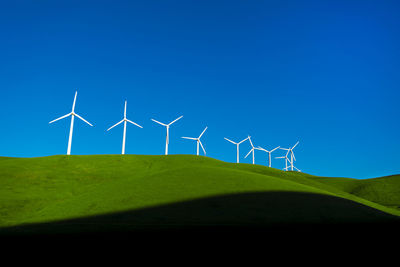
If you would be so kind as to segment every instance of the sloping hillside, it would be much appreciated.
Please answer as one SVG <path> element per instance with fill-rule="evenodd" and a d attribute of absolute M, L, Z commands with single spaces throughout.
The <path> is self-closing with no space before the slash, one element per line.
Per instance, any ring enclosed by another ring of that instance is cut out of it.
<path fill-rule="evenodd" d="M 0 158 L 0 227 L 20 226 L 26 224 L 56 222 L 66 224 L 79 224 L 80 231 L 107 227 L 128 229 L 142 227 L 158 227 L 186 225 L 269 225 L 299 223 L 351 223 L 396 221 L 400 212 L 397 208 L 400 204 L 400 187 L 399 176 L 362 180 L 339 178 L 318 177 L 302 173 L 282 171 L 258 165 L 228 163 L 209 158 L 186 155 L 152 156 L 131 155 L 95 155 L 91 156 L 56 156 L 37 158 Z M 86 228 L 81 225 L 91 225 Z"/>

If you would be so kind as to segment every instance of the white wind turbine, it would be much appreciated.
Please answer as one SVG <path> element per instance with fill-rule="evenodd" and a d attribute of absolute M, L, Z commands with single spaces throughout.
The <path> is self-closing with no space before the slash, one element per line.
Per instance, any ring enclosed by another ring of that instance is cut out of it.
<path fill-rule="evenodd" d="M 239 146 L 242 142 L 246 141 L 249 137 L 248 137 L 245 139 L 237 143 L 229 139 L 224 137 L 224 139 L 236 145 L 237 147 L 237 163 L 239 163 Z"/>
<path fill-rule="evenodd" d="M 278 157 L 275 158 L 278 159 L 285 159 L 285 168 L 283 168 L 286 172 L 290 166 L 288 166 L 288 161 L 290 164 L 290 159 L 287 157 L 288 153 L 284 156 Z"/>
<path fill-rule="evenodd" d="M 280 157 L 276 157 L 277 159 L 284 158 L 285 158 L 285 168 L 282 169 L 286 171 L 287 171 L 291 168 L 293 171 L 293 168 L 297 170 L 299 172 L 300 172 L 302 171 L 297 168 L 297 166 L 296 168 L 293 164 L 287 156 L 288 156 L 288 152 L 285 156 Z M 288 162 L 289 164 L 289 165 L 287 164 Z"/>
<path fill-rule="evenodd" d="M 259 146 L 259 147 L 256 148 L 259 150 L 261 150 L 267 152 L 268 154 L 269 167 L 271 167 L 271 153 L 281 147 L 279 146 L 269 151 Z"/>
<path fill-rule="evenodd" d="M 198 138 L 187 137 L 183 137 L 181 138 L 192 140 L 196 140 L 197 142 L 197 155 L 199 155 L 199 144 L 204 152 L 204 155 L 206 155 L 206 152 L 204 148 L 202 143 L 201 143 L 200 139 L 204 133 L 207 129 L 209 127 L 206 127 L 203 131 Z"/>
<path fill-rule="evenodd" d="M 72 141 L 73 130 L 74 122 L 75 115 L 77 117 L 91 126 L 94 126 L 87 121 L 77 114 L 75 112 L 75 106 L 77 95 L 77 91 L 76 91 L 72 107 L 72 111 L 69 113 L 50 122 L 48 123 L 50 124 L 56 121 L 60 120 L 69 116 L 71 116 L 71 120 L 69 137 L 68 142 L 67 155 L 70 155 L 71 151 Z"/>
<path fill-rule="evenodd" d="M 126 130 L 127 122 L 128 122 L 138 127 L 143 128 L 143 127 L 132 121 L 126 118 L 127 108 L 127 101 L 125 101 L 124 113 L 124 117 L 121 121 L 110 127 L 107 131 L 111 130 L 111 129 L 120 124 L 123 122 L 124 124 L 123 138 L 122 147 L 122 153 L 120 154 L 125 154 L 125 150 L 126 136 Z"/>
<path fill-rule="evenodd" d="M 170 125 L 171 125 L 183 117 L 184 116 L 180 116 L 180 117 L 176 119 L 168 124 L 165 124 L 153 119 L 150 119 L 153 121 L 161 125 L 166 127 L 166 142 L 165 151 L 165 155 L 168 155 L 169 136 L 169 129 Z"/>
<path fill-rule="evenodd" d="M 248 139 L 252 148 L 251 149 L 245 157 L 246 159 L 247 157 L 251 152 L 252 154 L 252 163 L 255 164 L 255 149 L 258 149 L 254 147 L 252 141 L 251 142 L 251 138 L 252 137 L 248 136 Z"/>
<path fill-rule="evenodd" d="M 290 163 L 290 167 L 293 172 L 293 170 L 294 168 L 298 170 L 299 172 L 301 171 L 294 166 L 294 161 L 296 161 L 296 159 L 294 155 L 293 149 L 299 144 L 299 140 L 293 147 L 289 148 L 281 148 L 279 149 L 285 150 L 287 151 L 286 156 L 285 156 Z M 286 157 L 289 155 L 289 154 L 290 152 L 290 159 Z"/>

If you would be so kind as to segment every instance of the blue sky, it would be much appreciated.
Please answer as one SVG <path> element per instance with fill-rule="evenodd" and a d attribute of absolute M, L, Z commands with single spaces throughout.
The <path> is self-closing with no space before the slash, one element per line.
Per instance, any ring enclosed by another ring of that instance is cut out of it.
<path fill-rule="evenodd" d="M 400 173 L 399 108 L 400 90 L 400 4 L 390 1 L 202 1 L 13 1 L 0 3 L 0 124 L 0 156 L 34 157 L 66 153 L 69 124 L 69 119 L 48 124 L 53 119 L 70 112 L 74 93 L 78 89 L 76 112 L 95 125 L 91 127 L 76 120 L 71 154 L 117 154 L 121 152 L 122 126 L 106 132 L 107 128 L 123 118 L 123 101 L 128 100 L 128 118 L 142 125 L 144 129 L 128 126 L 126 152 L 130 154 L 164 154 L 165 129 L 149 120 L 171 121 L 181 115 L 185 116 L 171 128 L 170 154 L 195 154 L 195 143 L 179 137 L 199 135 L 205 126 L 209 127 L 203 139 L 208 156 L 231 162 L 236 160 L 235 147 L 222 138 L 240 140 L 250 134 L 255 144 L 270 149 L 276 146 L 288 147 L 300 140 L 296 153 L 298 169 L 316 175 L 367 178 Z M 257 151 L 256 163 L 267 164 L 267 154 Z M 242 159 L 249 149 L 248 143 L 241 145 L 242 162 L 250 163 L 250 159 Z M 275 159 L 272 166 L 281 168 L 284 163 Z"/>

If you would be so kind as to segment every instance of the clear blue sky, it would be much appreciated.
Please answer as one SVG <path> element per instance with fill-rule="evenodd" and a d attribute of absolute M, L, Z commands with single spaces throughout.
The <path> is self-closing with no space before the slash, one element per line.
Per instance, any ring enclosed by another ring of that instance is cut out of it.
<path fill-rule="evenodd" d="M 201 1 L 1 1 L 0 6 L 0 124 L 0 156 L 33 157 L 67 153 L 69 119 L 49 125 L 48 121 L 70 112 L 74 91 L 78 89 L 76 112 L 95 125 L 91 127 L 78 120 L 75 125 L 72 154 L 117 154 L 121 152 L 122 126 L 106 132 L 107 128 L 122 119 L 124 99 L 128 99 L 128 118 L 142 125 L 144 129 L 128 126 L 126 152 L 130 154 L 164 154 L 165 129 L 152 122 L 151 117 L 166 123 L 183 114 L 185 116 L 171 128 L 170 154 L 195 154 L 195 143 L 179 137 L 199 135 L 205 126 L 210 127 L 202 139 L 209 156 L 231 162 L 236 161 L 235 146 L 225 141 L 223 137 L 239 140 L 250 134 L 255 144 L 270 149 L 279 145 L 285 147 L 301 142 L 296 149 L 297 165 L 302 171 L 317 175 L 365 178 L 400 173 L 399 107 L 400 91 L 400 4 L 396 1 Z M 257 150 L 256 163 L 267 164 L 267 155 Z M 242 157 L 250 150 L 247 143 L 241 146 Z M 274 159 L 273 166 L 282 168 L 283 162 Z"/>

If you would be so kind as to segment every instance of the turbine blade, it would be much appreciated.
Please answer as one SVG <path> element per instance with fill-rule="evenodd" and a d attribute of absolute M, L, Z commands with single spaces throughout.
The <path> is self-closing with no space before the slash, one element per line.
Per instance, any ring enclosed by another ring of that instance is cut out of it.
<path fill-rule="evenodd" d="M 126 118 L 127 106 L 127 101 L 125 101 L 124 114 L 124 118 Z"/>
<path fill-rule="evenodd" d="M 75 116 L 77 116 L 77 117 L 91 126 L 93 126 L 93 125 L 77 114 L 75 112 Z"/>
<path fill-rule="evenodd" d="M 206 152 L 203 146 L 203 145 L 199 139 L 198 141 L 201 147 L 204 152 L 205 155 L 206 153 Z"/>
<path fill-rule="evenodd" d="M 272 152 L 278 149 L 279 148 L 281 147 L 279 146 L 270 151 L 268 152 Z"/>
<path fill-rule="evenodd" d="M 249 135 L 248 139 L 252 147 L 254 148 L 253 144 L 251 140 L 251 137 Z"/>
<path fill-rule="evenodd" d="M 203 131 L 198 138 L 200 139 L 201 137 L 207 129 L 209 127 L 206 127 Z"/>
<path fill-rule="evenodd" d="M 168 126 L 169 125 L 165 124 L 153 119 L 150 119 L 153 121 L 159 124 L 164 126 Z"/>
<path fill-rule="evenodd" d="M 299 143 L 299 141 L 297 141 L 297 143 L 292 147 L 292 151 Z"/>
<path fill-rule="evenodd" d="M 124 121 L 125 120 L 121 120 L 121 121 L 112 126 L 108 129 L 106 130 L 109 131 L 110 130 Z"/>
<path fill-rule="evenodd" d="M 250 138 L 248 137 L 244 139 L 237 144 L 240 144 Z"/>
<path fill-rule="evenodd" d="M 281 148 L 278 149 L 285 150 L 289 151 L 291 149 L 283 148 L 279 147 Z"/>
<path fill-rule="evenodd" d="M 65 115 L 56 119 L 49 122 L 49 124 L 53 123 L 54 122 L 62 119 L 67 117 L 71 115 L 71 113 L 69 113 Z"/>
<path fill-rule="evenodd" d="M 238 144 L 233 141 L 229 139 L 224 137 L 224 139 L 236 145 L 236 144 Z"/>
<path fill-rule="evenodd" d="M 127 119 L 126 120 L 126 121 L 138 127 L 143 128 L 143 127 L 134 122 Z"/>
<path fill-rule="evenodd" d="M 169 123 L 168 125 L 171 125 L 183 117 L 184 116 L 180 116 L 180 117 Z"/>
<path fill-rule="evenodd" d="M 72 108 L 72 112 L 74 112 L 76 102 L 77 94 L 77 90 L 74 97 L 74 99 Z"/>
<path fill-rule="evenodd" d="M 275 159 L 283 159 L 287 157 L 284 156 L 280 156 L 282 157 L 275 157 Z"/>
<path fill-rule="evenodd" d="M 197 138 L 187 137 L 182 137 L 180 138 L 192 140 L 197 140 Z"/>
<path fill-rule="evenodd" d="M 291 152 L 293 156 L 294 161 L 296 161 L 295 155 L 294 154 L 292 150 Z"/>
<path fill-rule="evenodd" d="M 252 148 L 245 157 L 246 159 L 254 149 L 255 148 Z"/>

